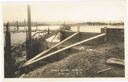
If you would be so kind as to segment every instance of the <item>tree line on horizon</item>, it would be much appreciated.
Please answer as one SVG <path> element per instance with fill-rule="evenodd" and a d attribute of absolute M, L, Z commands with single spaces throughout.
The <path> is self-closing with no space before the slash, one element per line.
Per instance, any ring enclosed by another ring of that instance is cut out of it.
<path fill-rule="evenodd" d="M 65 24 L 70 26 L 81 25 L 124 25 L 124 22 L 108 22 L 110 23 L 106 22 L 82 22 L 84 23 L 79 23 Z M 17 22 L 9 22 L 9 26 L 10 26 L 19 27 L 17 26 L 22 27 L 27 26 L 27 22 L 21 22 L 15 21 Z M 31 25 L 34 26 L 44 26 L 57 25 L 64 25 L 62 24 L 53 24 L 49 23 L 37 22 L 32 22 Z M 4 22 L 4 26 L 6 26 L 7 23 Z"/>

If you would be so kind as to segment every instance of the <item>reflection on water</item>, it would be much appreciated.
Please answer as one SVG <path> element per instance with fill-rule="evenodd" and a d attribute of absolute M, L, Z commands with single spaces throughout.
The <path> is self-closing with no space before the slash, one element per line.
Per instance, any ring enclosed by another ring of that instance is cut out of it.
<path fill-rule="evenodd" d="M 94 26 L 80 26 L 80 32 L 93 32 L 100 33 L 100 29 L 105 27 L 110 28 L 123 28 L 123 26 L 105 26 L 101 25 L 101 26 L 96 25 Z M 26 39 L 26 33 L 24 32 L 21 32 L 17 33 L 11 33 L 11 41 L 12 45 L 19 43 L 21 43 L 25 41 Z M 49 28 L 51 30 L 55 30 L 60 28 L 60 26 L 41 26 L 37 27 L 32 27 L 32 30 L 34 30 L 38 28 L 40 30 L 47 30 Z M 71 29 L 73 31 L 77 31 L 77 26 L 72 26 Z M 59 38 L 59 33 L 56 38 L 55 37 L 54 42 L 58 42 L 59 40 L 58 36 Z M 51 41 L 54 37 L 53 35 L 51 38 L 47 39 L 47 41 Z M 19 30 L 24 30 L 24 27 L 19 27 Z M 9 30 L 14 30 L 15 27 L 13 27 Z M 36 32 L 32 32 L 32 36 L 34 33 Z"/>

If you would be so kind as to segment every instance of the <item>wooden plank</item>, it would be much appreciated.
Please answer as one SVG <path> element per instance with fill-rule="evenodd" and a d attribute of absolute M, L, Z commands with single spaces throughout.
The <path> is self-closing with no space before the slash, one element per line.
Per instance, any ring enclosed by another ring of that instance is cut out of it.
<path fill-rule="evenodd" d="M 53 37 L 53 38 L 49 44 L 48 46 L 50 46 L 56 37 L 58 33 Z"/>
<path fill-rule="evenodd" d="M 46 58 L 53 55 L 65 50 L 69 49 L 70 48 L 78 45 L 89 41 L 93 40 L 97 38 L 102 37 L 106 35 L 106 33 L 101 33 L 103 34 L 100 34 L 90 38 L 84 40 L 71 45 L 64 48 L 58 50 L 54 52 L 48 54 L 44 56 L 30 62 L 28 62 L 24 63 L 22 67 L 24 67 L 31 64 Z"/>
<path fill-rule="evenodd" d="M 106 62 L 106 63 L 111 64 L 120 65 L 124 66 L 125 65 L 124 60 L 125 59 L 115 58 L 109 58 Z"/>
<path fill-rule="evenodd" d="M 74 34 L 65 39 L 52 47 L 45 51 L 37 55 L 31 59 L 26 62 L 30 62 L 34 60 L 35 59 L 36 59 L 50 51 L 54 48 L 60 45 L 66 41 L 77 35 L 79 33 L 74 33 Z"/>
<path fill-rule="evenodd" d="M 100 73 L 110 70 L 112 68 L 107 68 L 102 70 L 101 70 L 96 73 Z"/>

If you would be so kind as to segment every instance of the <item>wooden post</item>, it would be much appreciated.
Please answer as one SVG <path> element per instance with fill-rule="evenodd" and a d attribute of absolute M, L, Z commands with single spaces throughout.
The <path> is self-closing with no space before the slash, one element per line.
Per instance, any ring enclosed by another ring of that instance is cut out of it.
<path fill-rule="evenodd" d="M 78 37 L 78 41 L 80 41 L 80 27 L 78 25 L 77 30 L 78 34 L 79 32 Z"/>
<path fill-rule="evenodd" d="M 32 58 L 32 54 L 31 47 L 32 43 L 31 36 L 31 12 L 30 5 L 27 6 L 28 20 L 28 31 L 27 35 L 26 48 L 27 56 L 27 60 Z"/>
<path fill-rule="evenodd" d="M 107 34 L 103 33 L 101 34 L 100 34 L 90 38 L 84 40 L 76 43 L 63 48 L 56 51 L 48 54 L 37 59 L 29 62 L 24 63 L 22 67 L 24 67 L 31 64 L 46 58 L 53 55 L 65 50 L 69 49 L 70 48 L 81 44 L 95 39 L 106 35 Z"/>
<path fill-rule="evenodd" d="M 19 31 L 19 25 L 18 20 L 16 23 L 17 31 Z"/>
<path fill-rule="evenodd" d="M 36 31 L 38 31 L 38 24 L 36 22 Z"/>
<path fill-rule="evenodd" d="M 104 39 L 105 43 L 107 40 L 107 27 L 104 27 L 104 33 L 106 33 L 106 35 Z"/>
<path fill-rule="evenodd" d="M 59 38 L 61 42 L 62 40 L 62 30 L 60 25 L 60 35 Z"/>
<path fill-rule="evenodd" d="M 50 32 L 50 30 L 48 26 L 48 35 Z"/>
<path fill-rule="evenodd" d="M 60 40 L 61 42 L 64 38 L 64 33 L 62 27 L 60 27 Z"/>
<path fill-rule="evenodd" d="M 78 25 L 77 29 L 77 32 L 80 32 L 80 27 Z"/>
<path fill-rule="evenodd" d="M 24 18 L 24 31 L 25 33 L 26 22 Z"/>
<path fill-rule="evenodd" d="M 11 36 L 9 28 L 9 21 L 6 25 L 6 29 L 5 42 L 5 50 L 4 61 L 5 65 L 4 63 L 5 71 L 5 77 L 13 77 L 14 74 L 13 69 L 13 63 L 11 55 Z"/>

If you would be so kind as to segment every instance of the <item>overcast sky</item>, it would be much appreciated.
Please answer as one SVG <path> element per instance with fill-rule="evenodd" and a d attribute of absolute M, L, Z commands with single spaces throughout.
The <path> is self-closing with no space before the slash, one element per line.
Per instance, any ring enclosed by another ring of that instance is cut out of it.
<path fill-rule="evenodd" d="M 29 3 L 31 6 L 32 21 L 49 22 L 65 22 L 63 21 L 70 22 L 78 22 L 95 21 L 123 21 L 126 14 L 126 0 L 84 0 L 83 2 L 77 1 L 71 2 L 65 1 L 67 2 L 37 2 Z M 3 3 L 2 7 L 3 11 L 3 18 L 4 22 L 11 21 L 24 21 L 22 20 L 27 19 L 27 3 Z"/>

